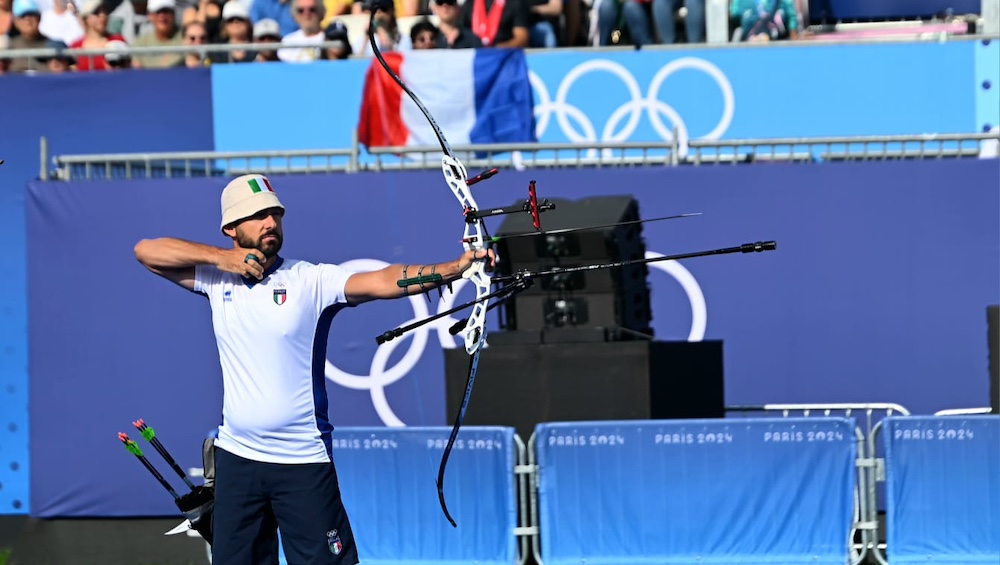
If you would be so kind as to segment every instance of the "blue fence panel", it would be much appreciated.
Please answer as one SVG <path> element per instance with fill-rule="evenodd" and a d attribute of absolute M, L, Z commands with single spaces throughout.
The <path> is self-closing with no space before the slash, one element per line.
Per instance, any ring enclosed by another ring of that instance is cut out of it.
<path fill-rule="evenodd" d="M 912 563 L 946 563 L 950 565 L 996 565 L 1000 560 L 1000 427 L 1000 415 L 961 417 L 937 417 L 929 416 L 889 417 L 884 422 L 883 439 L 885 447 L 887 495 L 887 555 L 892 565 L 906 565 Z"/>
<path fill-rule="evenodd" d="M 435 482 L 440 460 L 451 430 L 446 427 L 379 428 L 343 427 L 334 431 L 333 448 L 344 502 L 352 522 L 361 560 L 365 565 L 431 563 L 436 565 L 511 564 L 517 561 L 516 539 L 513 532 L 517 524 L 516 492 L 513 471 L 516 458 L 513 427 L 462 427 L 450 456 L 444 483 L 445 500 L 458 527 L 451 527 L 440 508 Z"/>
<path fill-rule="evenodd" d="M 600 564 L 701 563 L 799 565 L 803 563 L 841 565 L 845 562 L 852 517 L 856 448 L 853 420 L 842 418 L 754 418 L 748 419 L 540 424 L 536 429 L 535 446 L 539 468 L 539 522 L 542 557 L 546 565 L 577 563 Z"/>

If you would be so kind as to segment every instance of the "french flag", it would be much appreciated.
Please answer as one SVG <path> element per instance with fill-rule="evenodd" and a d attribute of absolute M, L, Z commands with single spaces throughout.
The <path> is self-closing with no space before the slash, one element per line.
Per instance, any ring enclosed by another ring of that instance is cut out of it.
<path fill-rule="evenodd" d="M 525 54 L 521 49 L 490 48 L 486 49 L 438 49 L 383 53 L 384 60 L 422 102 L 441 129 L 450 144 L 536 142 L 533 100 Z M 438 141 L 431 126 L 417 106 L 381 66 L 374 57 L 365 77 L 358 128 L 359 141 L 367 147 L 404 146 L 437 146 Z"/>

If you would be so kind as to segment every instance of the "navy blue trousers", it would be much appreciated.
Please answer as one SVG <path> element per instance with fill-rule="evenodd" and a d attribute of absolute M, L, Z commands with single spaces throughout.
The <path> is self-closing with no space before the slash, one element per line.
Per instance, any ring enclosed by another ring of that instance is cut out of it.
<path fill-rule="evenodd" d="M 342 502 L 334 463 L 280 464 L 251 461 L 215 447 L 215 505 L 213 519 L 213 565 L 275 565 L 279 563 L 277 531 L 280 527 L 281 539 L 288 565 L 354 565 L 359 563 L 357 548 L 346 511 Z"/>

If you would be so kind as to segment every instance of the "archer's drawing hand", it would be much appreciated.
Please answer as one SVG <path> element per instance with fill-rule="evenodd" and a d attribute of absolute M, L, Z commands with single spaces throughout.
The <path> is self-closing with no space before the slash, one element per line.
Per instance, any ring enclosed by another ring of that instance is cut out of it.
<path fill-rule="evenodd" d="M 235 248 L 224 251 L 218 261 L 217 268 L 223 271 L 237 274 L 247 278 L 259 280 L 263 278 L 264 269 L 262 263 L 266 261 L 264 253 L 258 249 L 235 247 Z M 248 256 L 253 254 L 253 258 Z"/>
<path fill-rule="evenodd" d="M 495 252 L 491 249 L 485 250 L 467 250 L 459 259 L 459 268 L 460 272 L 464 272 L 476 262 L 485 262 L 484 269 L 485 272 L 492 272 L 495 266 L 496 260 Z"/>

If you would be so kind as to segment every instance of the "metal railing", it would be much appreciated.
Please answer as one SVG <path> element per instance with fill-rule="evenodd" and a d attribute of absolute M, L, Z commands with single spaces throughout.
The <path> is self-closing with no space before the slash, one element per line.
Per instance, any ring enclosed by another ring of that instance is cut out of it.
<path fill-rule="evenodd" d="M 681 144 L 677 135 L 668 141 L 644 142 L 535 143 L 471 144 L 454 146 L 453 151 L 470 169 L 495 167 L 514 168 L 661 166 L 742 164 L 760 162 L 817 162 L 996 157 L 1000 143 L 1000 132 L 914 135 L 856 136 L 727 140 L 699 140 Z M 252 171 L 267 174 L 291 174 L 404 170 L 430 170 L 439 168 L 441 151 L 438 146 L 362 148 L 356 137 L 350 147 L 329 149 L 222 152 L 174 152 L 65 155 L 53 156 L 49 165 L 47 141 L 42 137 L 40 156 L 42 180 L 78 180 L 230 176 Z"/>
<path fill-rule="evenodd" d="M 50 58 L 60 56 L 82 57 L 104 55 L 128 56 L 199 53 L 203 54 L 250 50 L 255 51 L 268 51 L 289 48 L 311 48 L 318 49 L 338 47 L 338 42 L 330 41 L 315 43 L 298 41 L 289 43 L 265 42 L 233 43 L 194 45 L 167 45 L 145 46 L 126 45 L 117 47 L 83 48 L 53 47 L 0 50 L 0 60 Z M 664 51 L 697 49 L 702 50 L 731 48 L 736 45 L 743 49 L 777 49 L 802 46 L 855 45 L 897 43 L 928 43 L 980 41 L 990 41 L 1000 39 L 1000 35 L 985 27 L 983 31 L 975 33 L 954 33 L 950 32 L 920 33 L 909 35 L 893 35 L 859 38 L 818 37 L 806 39 L 763 43 L 742 42 L 738 43 L 727 42 L 691 44 L 659 44 L 642 46 L 642 51 Z M 604 53 L 635 51 L 635 46 L 616 45 L 604 46 L 588 45 L 560 48 L 555 49 Z M 548 48 L 524 48 L 526 54 L 554 51 Z M 350 59 L 368 59 L 371 55 L 363 54 L 353 54 Z"/>

